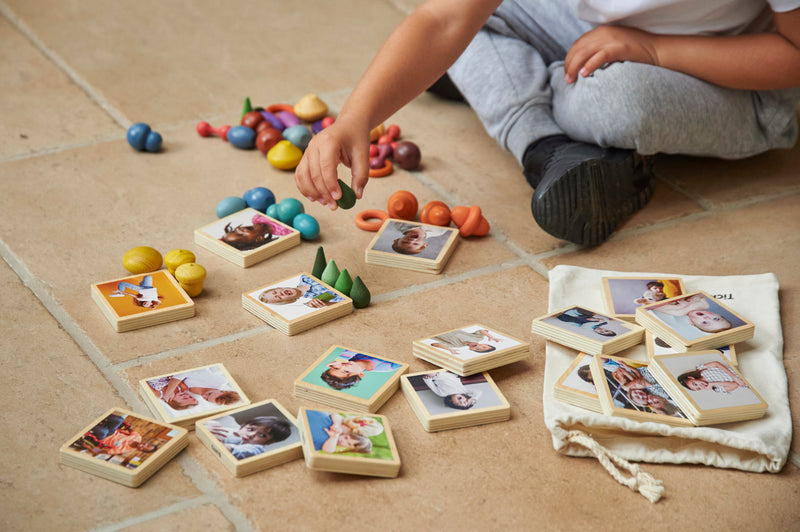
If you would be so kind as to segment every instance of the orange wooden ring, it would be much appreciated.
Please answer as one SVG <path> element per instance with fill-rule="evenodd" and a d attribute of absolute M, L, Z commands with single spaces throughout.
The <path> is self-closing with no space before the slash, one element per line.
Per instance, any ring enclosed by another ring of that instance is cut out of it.
<path fill-rule="evenodd" d="M 280 111 L 287 111 L 294 114 L 294 106 L 289 104 L 273 104 L 268 106 L 265 110 L 271 113 L 276 113 Z"/>
<path fill-rule="evenodd" d="M 376 169 L 370 168 L 369 171 L 369 177 L 383 177 L 387 176 L 392 173 L 393 169 L 392 162 L 387 158 L 384 163 L 384 167 Z"/>
<path fill-rule="evenodd" d="M 385 220 L 389 218 L 388 213 L 377 209 L 368 209 L 358 213 L 355 218 L 355 223 L 358 228 L 366 231 L 377 232 L 380 228 Z M 370 222 L 366 220 L 373 218 L 372 219 L 378 218 L 379 222 Z"/>

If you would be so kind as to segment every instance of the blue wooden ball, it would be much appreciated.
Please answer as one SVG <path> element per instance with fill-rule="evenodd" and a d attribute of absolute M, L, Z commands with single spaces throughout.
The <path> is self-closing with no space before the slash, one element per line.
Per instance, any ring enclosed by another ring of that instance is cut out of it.
<path fill-rule="evenodd" d="M 230 196 L 220 201 L 217 205 L 215 211 L 218 218 L 223 218 L 232 214 L 240 211 L 247 207 L 246 202 L 242 198 L 235 196 Z"/>
<path fill-rule="evenodd" d="M 306 127 L 302 125 L 296 125 L 287 128 L 282 132 L 284 139 L 289 140 L 294 145 L 302 151 L 306 149 L 312 137 L 311 131 Z"/>
<path fill-rule="evenodd" d="M 293 228 L 300 232 L 302 239 L 307 240 L 312 240 L 318 237 L 320 233 L 320 227 L 318 221 L 311 215 L 304 213 L 298 213 L 293 219 L 291 224 Z"/>
<path fill-rule="evenodd" d="M 304 212 L 304 208 L 301 202 L 294 198 L 285 198 L 277 205 L 277 214 L 280 221 L 287 224 L 291 224 L 292 220 L 299 214 Z"/>
<path fill-rule="evenodd" d="M 274 219 L 279 219 L 278 212 L 278 204 L 273 204 L 269 206 L 268 206 L 265 212 L 266 215 Z"/>
<path fill-rule="evenodd" d="M 261 212 L 266 213 L 267 208 L 271 205 L 275 204 L 276 200 L 274 194 L 268 189 L 264 187 L 256 187 L 249 190 L 242 196 L 248 206 Z"/>
<path fill-rule="evenodd" d="M 148 124 L 144 123 L 133 123 L 127 131 L 126 137 L 129 144 L 138 151 L 158 152 L 161 148 L 162 144 L 162 138 L 160 134 L 152 130 Z"/>
<path fill-rule="evenodd" d="M 254 130 L 245 126 L 238 125 L 230 128 L 227 133 L 227 140 L 234 146 L 240 149 L 251 149 L 255 147 L 256 134 Z"/>

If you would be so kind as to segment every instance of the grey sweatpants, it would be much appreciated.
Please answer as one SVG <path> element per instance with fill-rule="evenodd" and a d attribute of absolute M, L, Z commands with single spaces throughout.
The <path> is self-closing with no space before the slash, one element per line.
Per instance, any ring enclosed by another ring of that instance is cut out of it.
<path fill-rule="evenodd" d="M 563 59 L 574 41 L 593 26 L 575 17 L 576 0 L 505 0 L 449 71 L 450 77 L 475 111 L 491 136 L 520 160 L 529 144 L 545 136 L 563 133 L 574 139 L 604 146 L 633 149 L 642 154 L 674 153 L 732 158 L 743 158 L 775 148 L 791 148 L 798 135 L 796 107 L 800 99 L 800 90 L 752 91 L 727 89 L 681 73 L 650 65 L 628 62 L 614 63 L 569 86 L 564 80 Z"/>

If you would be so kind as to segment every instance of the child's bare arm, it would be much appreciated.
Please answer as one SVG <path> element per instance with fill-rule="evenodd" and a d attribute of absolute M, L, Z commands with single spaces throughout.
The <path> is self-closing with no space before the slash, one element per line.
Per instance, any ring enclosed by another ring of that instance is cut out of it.
<path fill-rule="evenodd" d="M 657 35 L 636 29 L 618 26 L 601 26 L 583 35 L 574 43 L 565 60 L 565 77 L 568 83 L 574 82 L 580 76 L 587 76 L 607 63 L 630 61 L 656 65 L 693 76 L 728 88 L 754 90 L 771 90 L 800 86 L 800 9 L 783 13 L 773 13 L 777 32 L 731 36 L 703 36 Z"/>
<path fill-rule="evenodd" d="M 362 196 L 368 177 L 369 132 L 435 82 L 459 56 L 488 17 L 501 2 L 497 0 L 428 0 L 411 14 L 392 32 L 343 106 L 335 122 L 313 138 L 296 170 L 295 179 L 299 191 L 310 201 L 317 201 L 332 209 L 336 208 L 335 200 L 342 196 L 338 183 L 337 168 L 340 163 L 350 168 L 352 176 L 351 185 L 358 198 Z"/>

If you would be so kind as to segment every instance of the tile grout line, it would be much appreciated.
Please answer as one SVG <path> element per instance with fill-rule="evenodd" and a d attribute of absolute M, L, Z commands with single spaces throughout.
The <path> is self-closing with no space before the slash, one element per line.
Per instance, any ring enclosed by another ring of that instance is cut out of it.
<path fill-rule="evenodd" d="M 109 103 L 107 99 L 89 83 L 74 69 L 69 66 L 65 60 L 45 45 L 43 41 L 7 6 L 5 2 L 0 2 L 0 15 L 4 16 L 14 28 L 30 41 L 32 45 L 48 59 L 75 84 L 86 93 L 89 98 L 106 112 L 115 122 L 126 130 L 131 125 L 131 121 Z"/>
<path fill-rule="evenodd" d="M 36 278 L 27 267 L 9 248 L 5 242 L 0 239 L 0 255 L 32 293 L 63 329 L 129 407 L 136 411 L 145 412 L 149 415 L 149 410 L 136 394 L 119 375 L 109 361 L 68 313 L 47 291 L 43 283 Z M 253 530 L 251 526 L 238 508 L 232 505 L 226 497 L 192 459 L 181 456 L 178 457 L 183 472 L 203 495 L 200 497 L 213 497 L 210 501 L 236 526 L 237 530 Z M 179 510 L 173 509 L 164 513 L 169 514 Z"/>

